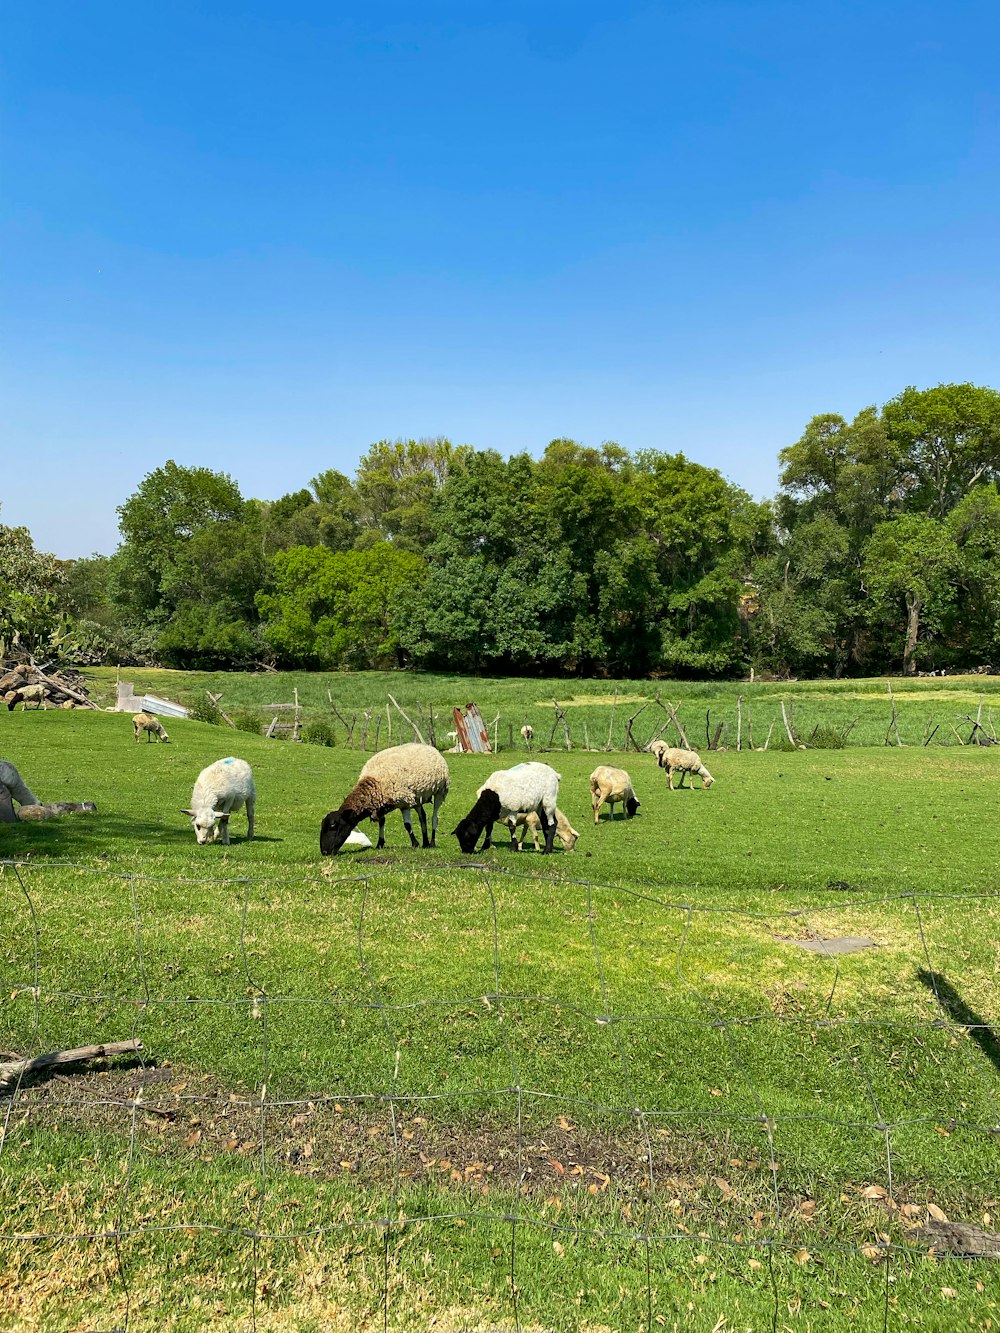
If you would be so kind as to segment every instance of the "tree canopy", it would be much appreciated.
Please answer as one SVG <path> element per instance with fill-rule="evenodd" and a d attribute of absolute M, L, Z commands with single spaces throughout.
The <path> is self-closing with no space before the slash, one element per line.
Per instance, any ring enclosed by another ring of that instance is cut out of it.
<path fill-rule="evenodd" d="M 834 413 L 817 414 L 779 454 L 780 488 L 772 500 L 756 501 L 716 471 L 675 452 L 553 439 L 538 457 L 456 446 L 444 438 L 379 440 L 360 458 L 353 478 L 331 467 L 275 500 L 245 499 L 227 474 L 167 462 L 149 474 L 119 509 L 122 542 L 114 555 L 62 565 L 35 551 L 25 530 L 0 528 L 0 610 L 28 634 L 52 633 L 59 615 L 73 617 L 94 650 L 112 660 L 153 660 L 177 666 L 222 667 L 261 663 L 330 668 L 384 666 L 523 673 L 719 676 L 745 672 L 832 674 L 939 666 L 1000 658 L 1000 392 L 968 384 L 944 384 L 928 389 L 907 388 L 880 408 L 867 406 L 851 420 Z"/>

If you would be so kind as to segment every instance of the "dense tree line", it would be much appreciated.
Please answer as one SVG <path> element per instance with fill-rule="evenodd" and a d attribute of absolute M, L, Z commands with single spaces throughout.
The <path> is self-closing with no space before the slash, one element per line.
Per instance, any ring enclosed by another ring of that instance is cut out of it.
<path fill-rule="evenodd" d="M 415 667 L 471 672 L 726 676 L 747 671 L 836 675 L 1000 660 L 1000 392 L 963 383 L 904 393 L 849 420 L 830 414 L 813 417 L 799 440 L 780 451 L 780 493 L 759 503 L 719 474 L 678 454 L 553 440 L 540 459 L 455 446 L 443 439 L 378 442 L 363 456 L 353 479 L 331 469 L 276 501 L 246 500 L 228 475 L 168 462 L 148 475 L 119 510 L 121 543 L 114 555 L 61 564 L 35 551 L 25 530 L 0 527 L 0 621 L 35 643 L 70 642 L 94 659 L 206 668 L 271 665 L 320 668 Z"/>

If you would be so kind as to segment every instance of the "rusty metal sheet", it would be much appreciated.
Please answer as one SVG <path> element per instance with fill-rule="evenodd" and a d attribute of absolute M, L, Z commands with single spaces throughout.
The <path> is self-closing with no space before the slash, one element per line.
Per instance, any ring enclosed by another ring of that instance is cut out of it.
<path fill-rule="evenodd" d="M 465 706 L 464 712 L 458 707 L 453 708 L 453 717 L 460 744 L 465 753 L 492 753 L 487 730 L 477 706 L 472 702 Z"/>

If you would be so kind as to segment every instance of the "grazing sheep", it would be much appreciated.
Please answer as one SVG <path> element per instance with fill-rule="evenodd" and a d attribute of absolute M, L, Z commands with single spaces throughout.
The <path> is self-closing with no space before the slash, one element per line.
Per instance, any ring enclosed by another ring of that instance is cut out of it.
<path fill-rule="evenodd" d="M 714 779 L 702 762 L 698 754 L 688 749 L 667 747 L 661 742 L 655 742 L 648 748 L 658 747 L 653 751 L 657 754 L 659 766 L 667 769 L 669 788 L 674 791 L 673 778 L 674 772 L 680 772 L 681 776 L 679 787 L 683 788 L 686 773 L 701 775 L 704 789 L 713 785 Z M 693 776 L 691 786 L 693 790 Z"/>
<path fill-rule="evenodd" d="M 539 831 L 543 831 L 540 817 L 534 812 L 517 814 L 506 821 L 513 836 L 520 827 L 522 831 L 517 850 L 522 850 L 528 831 L 532 835 L 535 852 L 539 851 Z M 572 851 L 578 839 L 579 835 L 562 811 L 558 807 L 555 812 L 556 822 L 556 834 L 566 851 Z"/>
<path fill-rule="evenodd" d="M 38 799 L 22 780 L 16 767 L 8 761 L 0 759 L 0 784 L 7 788 L 12 798 L 23 806 L 31 806 L 40 804 Z"/>
<path fill-rule="evenodd" d="M 181 811 L 191 817 L 199 846 L 216 841 L 229 845 L 229 818 L 231 814 L 245 807 L 248 823 L 248 841 L 254 838 L 254 815 L 256 795 L 251 766 L 242 759 L 227 756 L 203 769 L 195 783 L 192 794 L 192 807 Z"/>
<path fill-rule="evenodd" d="M 610 819 L 614 821 L 614 808 L 616 803 L 623 803 L 625 818 L 632 818 L 641 804 L 636 797 L 630 776 L 625 770 L 604 765 L 596 767 L 590 776 L 591 799 L 595 826 L 598 822 L 600 807 L 606 803 L 610 808 Z"/>
<path fill-rule="evenodd" d="M 139 742 L 141 733 L 145 731 L 148 743 L 152 741 L 154 735 L 158 737 L 161 743 L 169 741 L 169 736 L 157 717 L 149 713 L 140 712 L 132 717 L 135 742 Z"/>
<path fill-rule="evenodd" d="M 320 849 L 323 856 L 336 853 L 359 822 L 366 817 L 377 821 L 379 828 L 377 850 L 385 846 L 384 827 L 386 815 L 393 810 L 400 809 L 412 846 L 418 846 L 412 827 L 412 811 L 416 809 L 420 820 L 423 848 L 435 847 L 439 809 L 448 792 L 450 779 L 446 761 L 435 747 L 417 743 L 408 743 L 377 752 L 362 768 L 357 783 L 336 811 L 329 812 L 323 820 L 320 837 Z M 424 803 L 433 800 L 432 831 L 429 840 Z"/>
<path fill-rule="evenodd" d="M 533 729 L 530 724 L 526 724 L 520 728 L 520 734 L 529 747 L 533 738 Z"/>
<path fill-rule="evenodd" d="M 545 838 L 544 854 L 551 854 L 556 830 L 556 805 L 560 775 L 548 765 L 535 762 L 524 762 L 509 769 L 494 772 L 479 789 L 475 805 L 453 831 L 464 854 L 473 853 L 480 834 L 485 830 L 485 837 L 481 851 L 486 851 L 492 844 L 492 830 L 494 822 L 506 822 L 521 813 L 537 812 Z M 511 835 L 511 850 L 518 850 L 513 831 Z"/>

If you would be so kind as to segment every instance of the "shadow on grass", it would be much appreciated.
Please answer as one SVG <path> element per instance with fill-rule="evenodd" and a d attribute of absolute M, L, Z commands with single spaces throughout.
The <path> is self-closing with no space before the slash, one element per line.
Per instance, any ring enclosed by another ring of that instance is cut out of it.
<path fill-rule="evenodd" d="M 45 821 L 4 824 L 0 836 L 0 858 L 38 860 L 73 860 L 77 858 L 99 856 L 113 861 L 130 851 L 175 850 L 197 847 L 196 839 L 189 819 L 180 816 L 176 822 L 159 822 L 117 812 L 103 814 L 99 811 L 88 815 L 72 814 Z M 256 834 L 253 843 L 283 843 L 283 838 L 276 835 Z M 230 846 L 237 846 L 250 841 L 244 833 L 231 833 Z M 210 854 L 210 848 L 223 845 L 213 844 L 199 851 Z"/>
<path fill-rule="evenodd" d="M 933 992 L 945 1014 L 951 1021 L 964 1027 L 973 1041 L 978 1045 L 995 1069 L 1000 1073 L 1000 1039 L 989 1024 L 969 1006 L 946 978 L 940 973 L 922 969 L 917 972 L 918 979 Z"/>
<path fill-rule="evenodd" d="M 38 858 L 70 860 L 79 855 L 120 854 L 123 849 L 138 849 L 158 846 L 173 848 L 195 841 L 189 820 L 178 820 L 177 824 L 159 822 L 118 813 L 103 814 L 99 811 L 88 815 L 69 815 L 42 822 L 27 821 L 3 826 L 4 836 L 0 842 L 0 857 L 13 859 Z"/>

